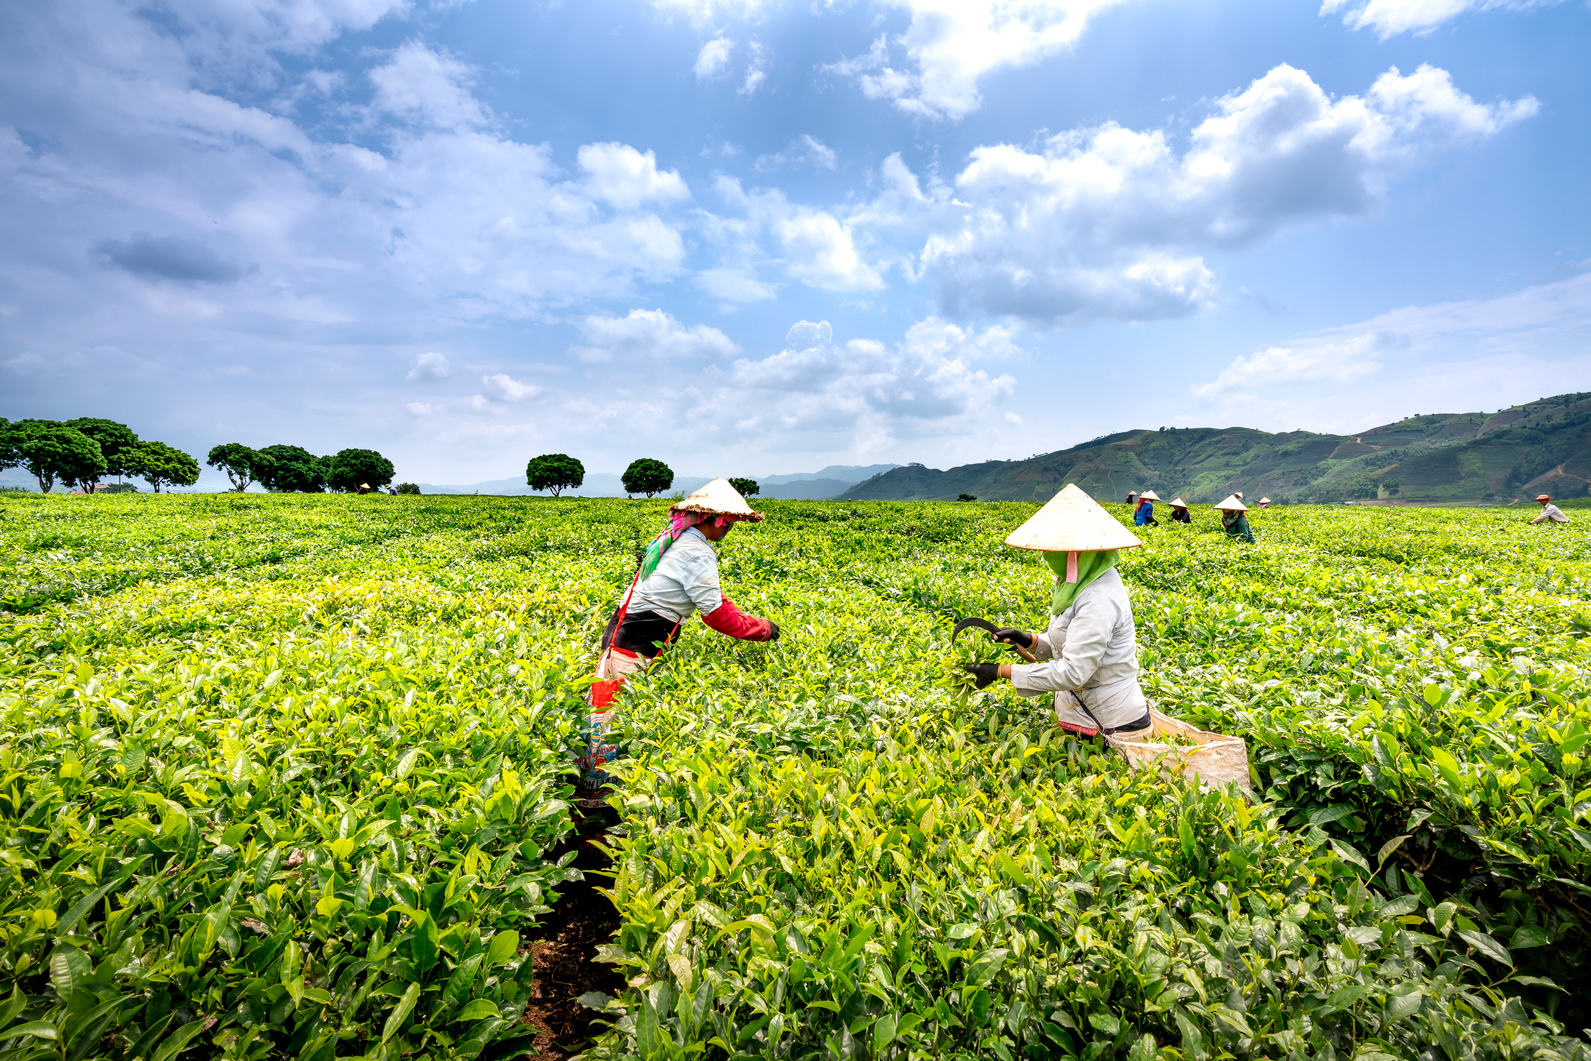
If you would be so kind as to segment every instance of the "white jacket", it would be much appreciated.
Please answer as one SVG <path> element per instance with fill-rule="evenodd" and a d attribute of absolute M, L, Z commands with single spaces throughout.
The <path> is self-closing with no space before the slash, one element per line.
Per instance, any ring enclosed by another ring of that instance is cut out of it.
<path fill-rule="evenodd" d="M 1135 625 L 1127 588 L 1114 567 L 1079 592 L 1070 607 L 1052 619 L 1047 631 L 1038 634 L 1032 650 L 1041 663 L 1012 665 L 1012 684 L 1021 695 L 1032 696 L 1054 692 L 1057 712 L 1092 728 L 1093 722 L 1070 706 L 1074 694 L 1105 728 L 1115 728 L 1139 720 L 1148 709 L 1139 682 Z"/>
<path fill-rule="evenodd" d="M 1544 505 L 1540 514 L 1530 522 L 1535 525 L 1545 521 L 1558 522 L 1569 522 L 1568 518 L 1557 505 L 1549 503 Z"/>
<path fill-rule="evenodd" d="M 680 535 L 664 554 L 656 569 L 637 587 L 630 603 L 630 612 L 652 611 L 679 622 L 698 610 L 706 614 L 714 611 L 723 603 L 715 549 L 698 528 L 692 527 Z"/>

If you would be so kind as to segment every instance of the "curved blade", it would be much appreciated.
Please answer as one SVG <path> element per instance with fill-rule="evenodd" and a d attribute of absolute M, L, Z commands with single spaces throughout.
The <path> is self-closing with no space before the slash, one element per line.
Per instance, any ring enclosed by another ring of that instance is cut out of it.
<path fill-rule="evenodd" d="M 974 617 L 961 619 L 955 626 L 952 635 L 952 643 L 954 643 L 959 634 L 965 630 L 974 628 L 983 630 L 992 635 L 997 631 L 998 627 L 987 619 Z"/>

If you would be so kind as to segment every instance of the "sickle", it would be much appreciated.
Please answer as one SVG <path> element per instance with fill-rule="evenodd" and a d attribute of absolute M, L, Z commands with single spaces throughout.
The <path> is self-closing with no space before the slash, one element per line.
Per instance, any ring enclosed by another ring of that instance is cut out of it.
<path fill-rule="evenodd" d="M 961 619 L 955 626 L 952 635 L 953 644 L 960 633 L 968 629 L 981 629 L 992 635 L 999 629 L 991 622 L 985 619 L 974 617 Z"/>

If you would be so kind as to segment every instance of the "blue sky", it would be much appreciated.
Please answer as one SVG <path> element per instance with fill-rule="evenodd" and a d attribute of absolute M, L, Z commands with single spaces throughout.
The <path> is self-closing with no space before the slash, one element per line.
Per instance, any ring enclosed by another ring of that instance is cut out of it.
<path fill-rule="evenodd" d="M 948 464 L 1033 455 L 1124 428 L 1202 425 L 1349 431 L 1417 413 L 1491 408 L 1591 385 L 1590 8 L 1581 0 L 804 0 L 465 0 L 79 0 L 0 9 L 0 416 L 106 416 L 201 455 L 219 441 L 381 449 L 408 480 L 458 483 L 515 475 L 532 454 L 568 451 L 594 471 L 617 471 L 635 456 L 660 456 L 682 474 L 760 475 L 884 461 Z"/>

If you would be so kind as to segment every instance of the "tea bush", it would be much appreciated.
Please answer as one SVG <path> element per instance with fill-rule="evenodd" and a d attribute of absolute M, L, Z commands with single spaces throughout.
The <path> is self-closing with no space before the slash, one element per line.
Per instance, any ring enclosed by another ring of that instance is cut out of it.
<path fill-rule="evenodd" d="M 1582 764 L 1591 724 L 1586 678 L 1590 572 L 1579 527 L 1526 527 L 1515 512 L 1289 508 L 1253 514 L 1258 545 L 1230 543 L 1202 513 L 1194 527 L 1153 527 L 1121 566 L 1135 600 L 1147 690 L 1165 711 L 1249 739 L 1257 799 L 1128 772 L 1117 758 L 1052 728 L 1047 703 L 956 683 L 955 661 L 988 646 L 949 645 L 951 622 L 968 613 L 1031 628 L 1044 622 L 1048 568 L 998 544 L 1033 505 L 767 502 L 768 523 L 737 529 L 720 548 L 726 590 L 785 630 L 775 645 L 732 642 L 692 623 L 664 665 L 627 690 L 611 894 L 623 921 L 606 954 L 630 980 L 622 998 L 587 997 L 612 1023 L 590 1057 L 663 1057 L 1584 1058 L 1591 794 Z M 507 1057 L 527 1049 L 528 938 L 574 871 L 555 853 L 571 825 L 565 801 L 596 635 L 666 507 L 659 501 L 283 496 L 0 498 L 0 1048 L 17 1057 Z"/>

